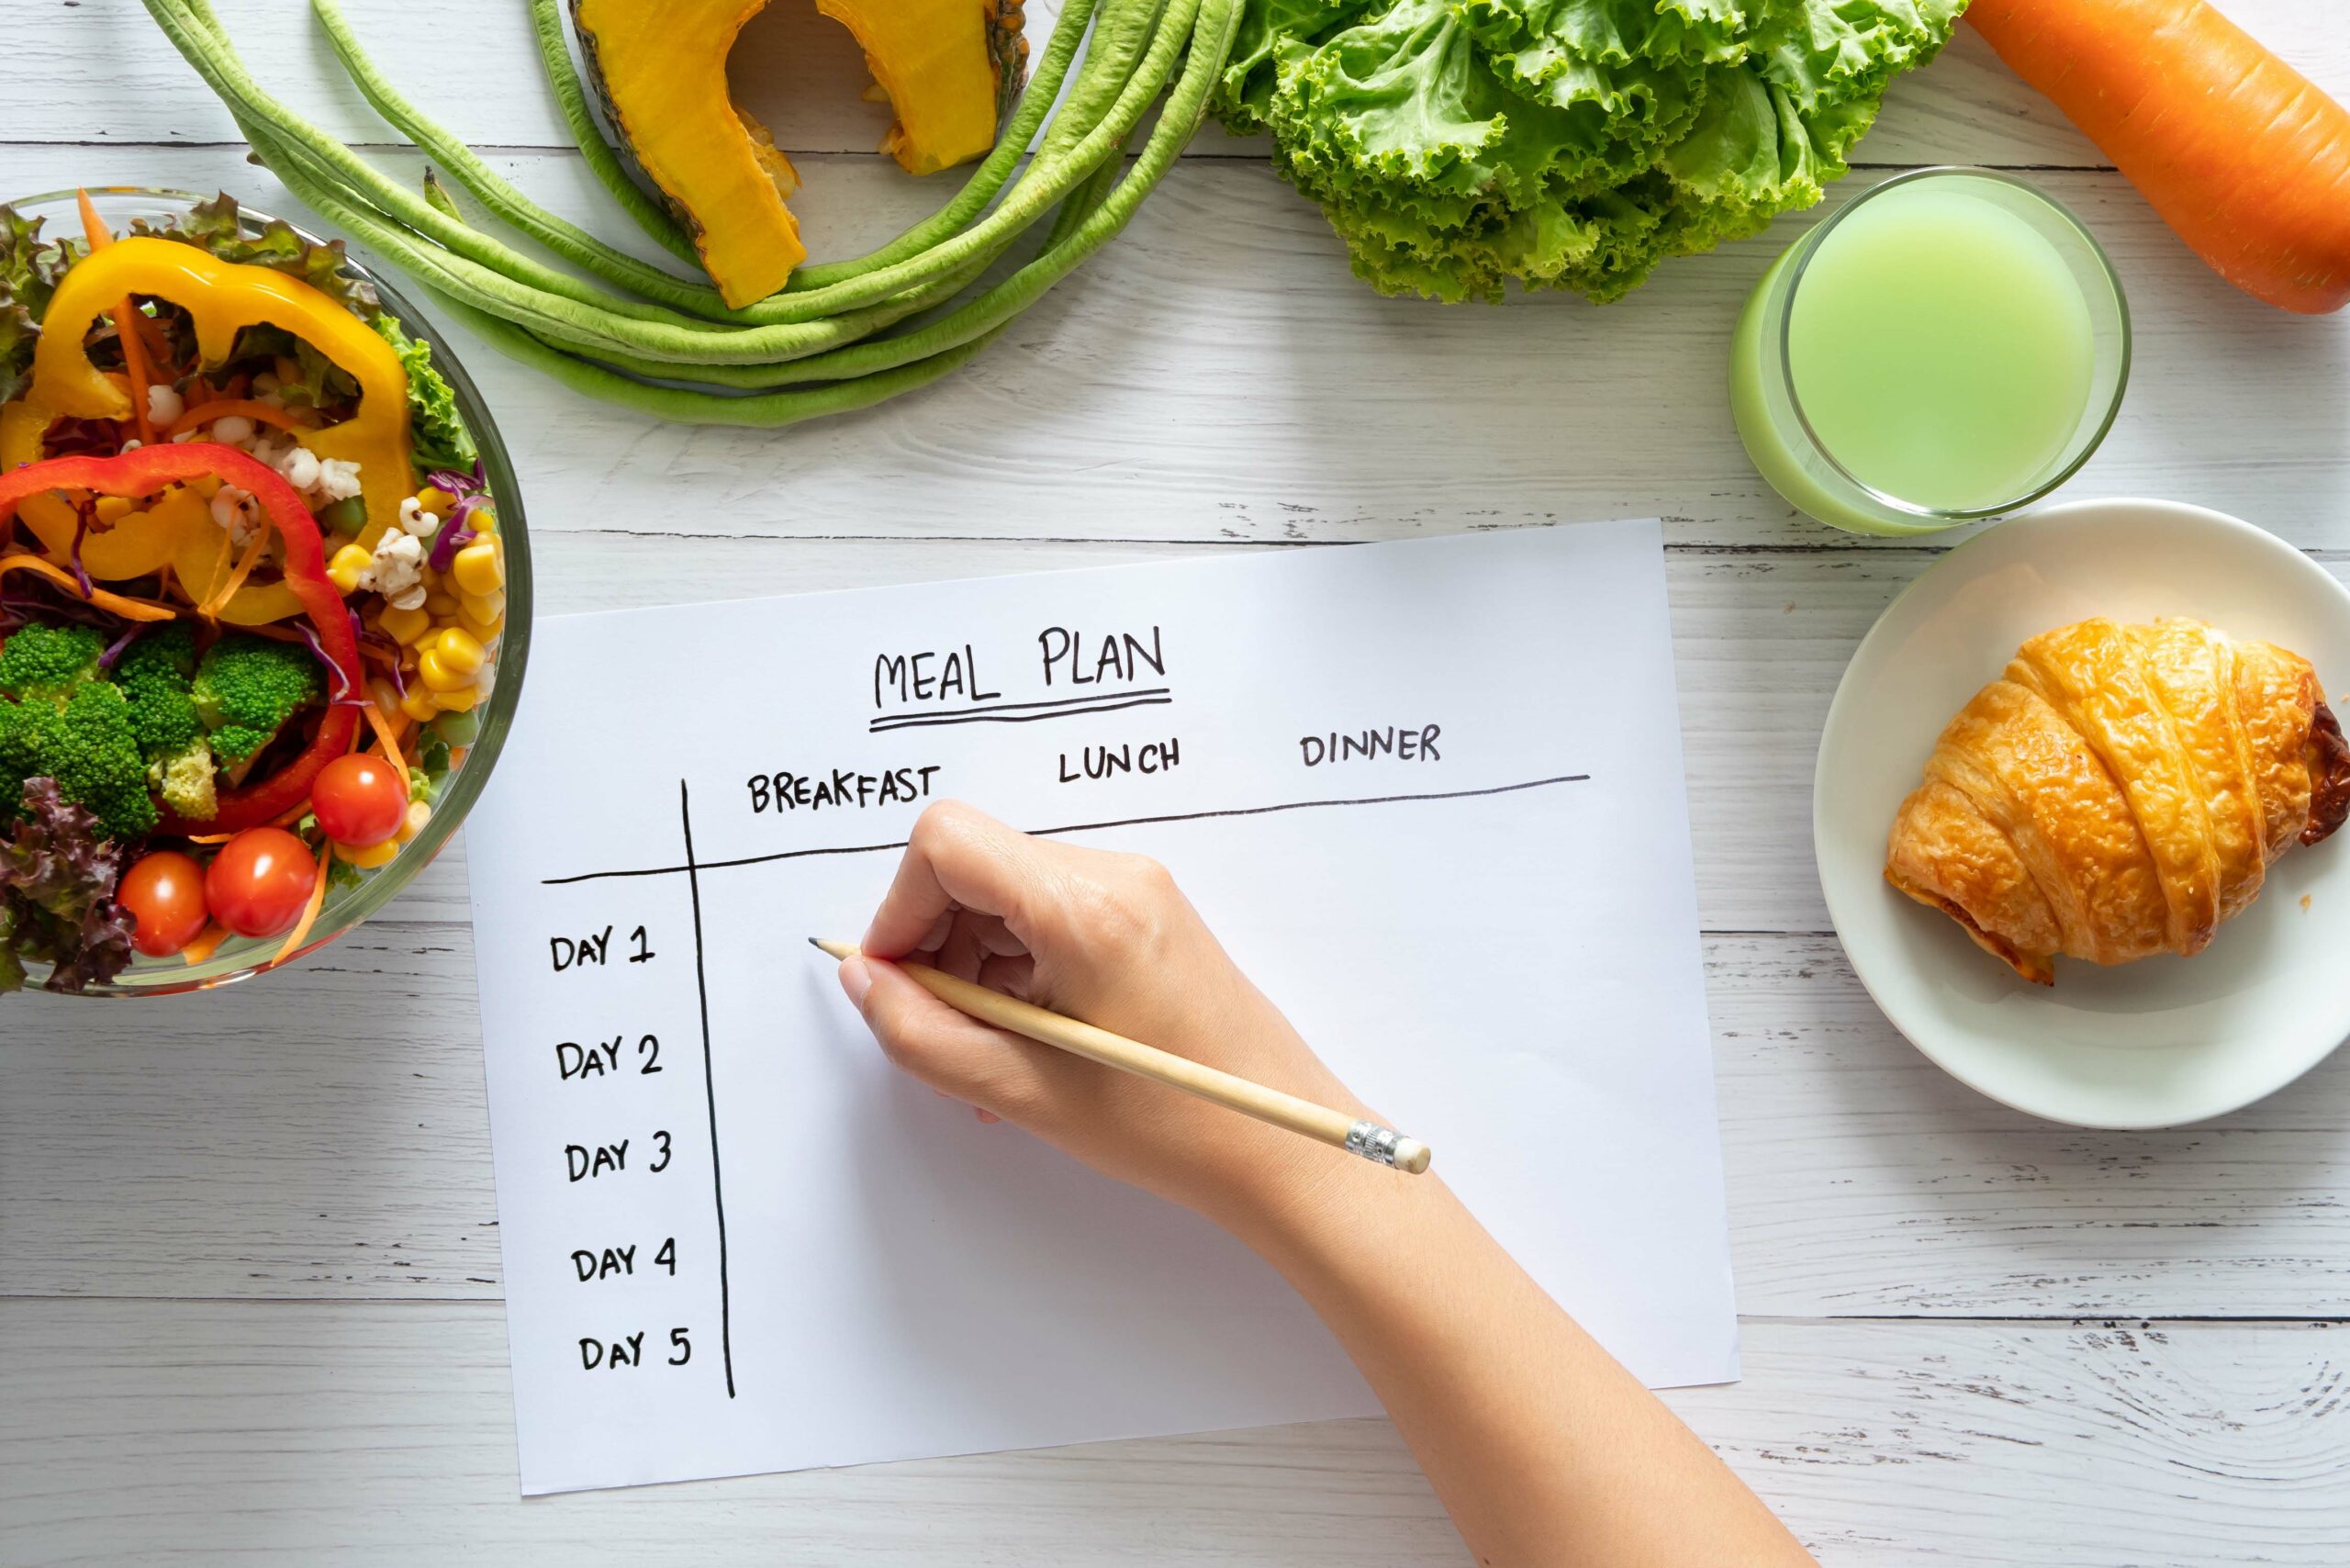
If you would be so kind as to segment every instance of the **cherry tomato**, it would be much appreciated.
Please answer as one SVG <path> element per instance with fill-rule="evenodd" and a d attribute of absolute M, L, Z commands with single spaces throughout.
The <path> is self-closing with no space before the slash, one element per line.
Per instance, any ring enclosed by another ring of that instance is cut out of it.
<path fill-rule="evenodd" d="M 407 776 L 375 756 L 353 753 L 331 760 L 312 783 L 312 807 L 321 830 L 335 843 L 360 849 L 378 845 L 396 837 L 404 822 L 409 796 Z"/>
<path fill-rule="evenodd" d="M 233 935 L 257 938 L 282 935 L 299 920 L 317 877 L 317 865 L 307 844 L 281 827 L 259 827 L 243 830 L 221 846 L 205 875 L 205 894 L 214 916 Z"/>
<path fill-rule="evenodd" d="M 140 858 L 121 879 L 114 898 L 135 916 L 136 926 L 132 940 L 137 951 L 151 957 L 167 957 L 180 952 L 203 931 L 210 919 L 205 891 L 206 870 L 189 856 L 176 851 L 158 851 Z"/>

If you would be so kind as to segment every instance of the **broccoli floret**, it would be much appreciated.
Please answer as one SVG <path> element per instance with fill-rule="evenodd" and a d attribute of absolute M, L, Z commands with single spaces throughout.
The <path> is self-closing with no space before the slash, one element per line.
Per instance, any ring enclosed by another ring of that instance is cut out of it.
<path fill-rule="evenodd" d="M 232 767 L 249 759 L 273 739 L 296 712 L 324 700 L 325 685 L 314 656 L 303 646 L 233 633 L 221 638 L 204 655 L 189 691 L 196 713 L 209 731 L 210 747 L 221 765 Z"/>
<path fill-rule="evenodd" d="M 20 808 L 24 780 L 41 776 L 54 777 L 62 798 L 91 812 L 112 836 L 139 836 L 155 828 L 159 815 L 148 791 L 147 770 L 129 722 L 129 706 L 120 690 L 106 681 L 83 680 L 62 700 L 34 694 L 19 703 L 0 700 L 0 763 L 4 763 L 10 817 Z"/>
<path fill-rule="evenodd" d="M 42 774 L 40 761 L 46 751 L 49 729 L 56 717 L 53 704 L 41 700 L 22 704 L 0 698 L 0 804 L 8 808 L 1 822 L 14 816 L 18 790 L 25 779 Z"/>
<path fill-rule="evenodd" d="M 191 689 L 196 663 L 194 629 L 185 622 L 177 622 L 134 640 L 113 666 L 112 679 L 129 701 L 131 723 L 142 753 L 151 766 L 175 760 L 206 737 L 207 733 L 193 703 Z"/>
<path fill-rule="evenodd" d="M 163 805 L 182 818 L 196 822 L 208 822 L 218 812 L 214 758 L 208 740 L 199 736 L 181 750 L 150 762 L 147 771 L 148 785 L 161 796 Z"/>
<path fill-rule="evenodd" d="M 0 695 L 21 700 L 28 697 L 61 698 L 74 685 L 90 680 L 97 672 L 97 662 L 106 646 L 106 639 L 95 628 L 76 624 L 54 625 L 34 622 L 19 628 L 0 644 Z"/>
<path fill-rule="evenodd" d="M 130 723 L 147 765 L 148 784 L 171 812 L 193 821 L 210 821 L 217 813 L 216 762 L 208 733 L 195 705 L 192 689 L 196 663 L 194 629 L 185 622 L 177 622 L 133 641 L 115 664 L 111 678 L 129 700 Z"/>

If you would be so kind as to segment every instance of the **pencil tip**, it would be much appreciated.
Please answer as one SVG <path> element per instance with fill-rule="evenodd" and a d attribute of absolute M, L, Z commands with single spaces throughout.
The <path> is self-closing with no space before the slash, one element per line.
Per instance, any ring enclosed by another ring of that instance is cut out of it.
<path fill-rule="evenodd" d="M 807 938 L 810 946 L 820 951 L 823 950 L 822 939 L 811 936 Z"/>

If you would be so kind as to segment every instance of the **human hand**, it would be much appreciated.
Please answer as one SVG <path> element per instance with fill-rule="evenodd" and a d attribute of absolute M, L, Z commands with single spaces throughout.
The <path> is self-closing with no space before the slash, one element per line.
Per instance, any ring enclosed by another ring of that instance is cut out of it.
<path fill-rule="evenodd" d="M 1247 1236 L 1284 1207 L 1360 1161 L 1219 1106 L 981 1024 L 930 995 L 886 959 L 905 958 L 1270 1086 L 1364 1116 L 1367 1113 L 1224 951 L 1162 866 L 1147 858 L 1031 838 L 960 802 L 941 802 L 919 818 L 893 882 L 855 956 L 842 963 L 840 980 L 892 1061 L 940 1091 L 1031 1132 L 1101 1170 L 1195 1209 Z"/>

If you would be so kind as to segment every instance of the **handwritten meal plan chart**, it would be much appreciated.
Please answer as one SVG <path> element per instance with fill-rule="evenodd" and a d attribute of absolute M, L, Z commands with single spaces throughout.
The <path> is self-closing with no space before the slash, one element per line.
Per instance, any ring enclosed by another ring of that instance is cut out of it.
<path fill-rule="evenodd" d="M 523 1490 L 533 1493 L 1371 1414 L 1376 1403 L 1322 1329 L 1267 1266 L 1199 1217 L 1098 1176 L 1009 1126 L 988 1126 L 889 1066 L 806 938 L 859 935 L 925 805 L 960 798 L 1021 828 L 1162 859 L 1237 959 L 1371 1105 L 1437 1152 L 1436 1165 L 1550 1291 L 1652 1385 L 1734 1378 L 1735 1327 L 1659 529 L 1636 521 L 554 619 L 538 624 L 530 698 L 467 829 Z"/>

